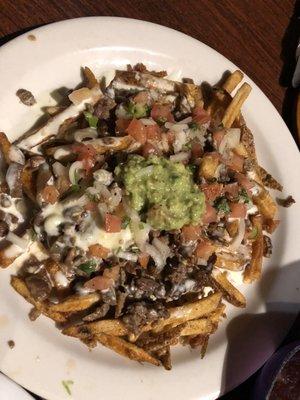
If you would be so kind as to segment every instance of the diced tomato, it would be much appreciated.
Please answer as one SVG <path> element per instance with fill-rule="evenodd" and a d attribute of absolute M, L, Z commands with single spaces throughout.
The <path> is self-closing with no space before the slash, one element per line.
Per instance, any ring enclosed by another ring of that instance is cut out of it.
<path fill-rule="evenodd" d="M 50 204 L 55 204 L 57 201 L 59 196 L 59 192 L 58 191 L 54 185 L 46 185 L 41 192 L 41 196 L 44 202 Z"/>
<path fill-rule="evenodd" d="M 131 119 L 119 118 L 116 121 L 116 131 L 120 133 L 124 133 L 128 127 L 131 121 Z"/>
<path fill-rule="evenodd" d="M 210 120 L 210 116 L 208 112 L 201 107 L 195 107 L 192 113 L 193 117 L 193 121 L 198 123 L 200 124 L 204 124 L 209 122 Z"/>
<path fill-rule="evenodd" d="M 91 201 L 90 201 L 84 206 L 85 210 L 93 212 L 94 210 L 95 212 L 97 208 L 97 204 L 95 202 Z"/>
<path fill-rule="evenodd" d="M 203 225 L 204 224 L 208 224 L 217 220 L 217 213 L 214 207 L 212 207 L 207 201 L 206 204 L 206 210 L 202 218 Z"/>
<path fill-rule="evenodd" d="M 120 232 L 121 230 L 122 221 L 121 218 L 115 215 L 110 214 L 106 213 L 105 216 L 104 221 L 105 231 L 111 233 Z"/>
<path fill-rule="evenodd" d="M 223 130 L 219 130 L 221 131 L 217 131 L 213 133 L 213 139 L 215 143 L 217 149 L 219 148 L 220 144 L 222 141 L 224 137 L 225 133 L 225 131 Z"/>
<path fill-rule="evenodd" d="M 146 158 L 150 155 L 156 155 L 160 154 L 160 152 L 158 148 L 154 145 L 150 143 L 147 142 L 147 143 L 143 145 L 141 153 L 142 156 Z"/>
<path fill-rule="evenodd" d="M 222 194 L 223 189 L 223 185 L 222 184 L 214 183 L 212 184 L 205 184 L 201 185 L 200 189 L 204 192 L 206 199 L 208 202 L 212 202 L 213 201 Z"/>
<path fill-rule="evenodd" d="M 236 173 L 235 176 L 235 177 L 240 185 L 248 192 L 254 187 L 254 185 L 247 176 L 244 175 L 240 173 Z"/>
<path fill-rule="evenodd" d="M 230 168 L 238 172 L 242 172 L 243 171 L 244 161 L 244 157 L 238 155 L 234 153 L 232 153 L 228 160 L 225 161 L 226 165 Z"/>
<path fill-rule="evenodd" d="M 239 192 L 239 185 L 236 183 L 232 183 L 230 184 L 226 184 L 224 187 L 224 192 L 229 194 L 233 197 L 234 197 L 238 196 Z"/>
<path fill-rule="evenodd" d="M 91 257 L 106 258 L 108 258 L 107 257 L 109 253 L 109 249 L 106 248 L 99 244 L 95 244 L 90 246 L 89 245 L 88 252 Z"/>
<path fill-rule="evenodd" d="M 84 287 L 89 289 L 96 290 L 103 290 L 111 288 L 114 284 L 114 280 L 111 278 L 106 277 L 102 276 L 97 276 L 84 283 Z"/>
<path fill-rule="evenodd" d="M 247 207 L 246 206 L 244 203 L 231 203 L 229 204 L 231 211 L 228 217 L 235 218 L 245 218 L 246 216 Z"/>
<path fill-rule="evenodd" d="M 195 252 L 196 257 L 201 258 L 206 260 L 212 255 L 215 250 L 215 246 L 209 242 L 207 241 L 201 241 L 197 246 Z"/>
<path fill-rule="evenodd" d="M 181 230 L 181 236 L 182 238 L 184 243 L 188 243 L 192 241 L 195 241 L 199 239 L 201 234 L 201 228 L 200 226 L 186 225 L 188 226 L 183 226 L 183 228 Z"/>
<path fill-rule="evenodd" d="M 202 145 L 198 142 L 196 142 L 192 144 L 191 153 L 191 154 L 194 159 L 199 158 L 203 155 L 203 150 Z"/>
<path fill-rule="evenodd" d="M 72 148 L 73 152 L 77 154 L 77 159 L 78 161 L 82 161 L 83 165 L 83 167 L 85 170 L 88 174 L 95 164 L 97 152 L 96 151 L 92 146 L 83 144 L 73 144 Z"/>
<path fill-rule="evenodd" d="M 105 278 L 109 278 L 113 280 L 115 283 L 118 280 L 120 271 L 120 267 L 119 266 L 115 266 L 110 268 L 105 268 L 103 274 L 103 275 Z"/>
<path fill-rule="evenodd" d="M 156 104 L 153 105 L 151 112 L 151 117 L 155 120 L 165 119 L 166 121 L 170 122 L 174 122 L 174 118 L 171 111 L 172 106 L 170 104 L 166 104 L 164 105 L 156 103 Z"/>
<path fill-rule="evenodd" d="M 149 100 L 149 94 L 145 91 L 141 91 L 136 95 L 134 96 L 133 101 L 142 105 L 148 104 Z"/>
<path fill-rule="evenodd" d="M 146 127 L 147 135 L 147 140 L 152 141 L 161 141 L 161 132 L 160 128 L 157 124 L 155 125 L 150 125 Z"/>
<path fill-rule="evenodd" d="M 141 253 L 138 257 L 139 264 L 140 264 L 142 268 L 147 268 L 147 267 L 149 260 L 149 255 L 146 253 Z"/>
<path fill-rule="evenodd" d="M 168 131 L 166 134 L 168 143 L 171 144 L 173 144 L 175 140 L 175 133 L 171 131 Z"/>
<path fill-rule="evenodd" d="M 143 123 L 139 120 L 137 119 L 133 119 L 130 123 L 126 130 L 127 133 L 131 136 L 138 142 L 142 144 L 145 144 L 147 140 L 147 132 L 146 128 Z"/>

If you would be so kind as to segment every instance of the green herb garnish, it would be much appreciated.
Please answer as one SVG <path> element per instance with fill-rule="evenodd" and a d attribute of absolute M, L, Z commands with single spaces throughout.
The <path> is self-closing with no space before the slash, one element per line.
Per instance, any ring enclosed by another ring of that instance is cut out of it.
<path fill-rule="evenodd" d="M 98 117 L 94 116 L 91 112 L 87 111 L 84 111 L 84 115 L 86 120 L 91 128 L 97 128 L 98 121 Z"/>
<path fill-rule="evenodd" d="M 98 202 L 99 200 L 99 195 L 97 194 L 93 194 L 89 192 L 87 192 L 85 193 L 89 200 L 93 202 Z"/>
<path fill-rule="evenodd" d="M 243 201 L 243 202 L 248 204 L 251 203 L 251 200 L 246 190 L 243 188 L 239 193 L 239 199 Z"/>
<path fill-rule="evenodd" d="M 214 203 L 214 206 L 219 212 L 228 213 L 230 212 L 230 208 L 227 199 L 224 197 L 220 197 L 216 199 Z"/>
<path fill-rule="evenodd" d="M 89 276 L 94 272 L 95 272 L 95 268 L 97 264 L 96 261 L 92 260 L 91 260 L 79 265 L 78 268 L 84 272 Z"/>
<path fill-rule="evenodd" d="M 194 122 L 190 122 L 188 125 L 190 129 L 194 130 L 198 130 L 199 128 L 199 127 L 198 123 Z"/>
<path fill-rule="evenodd" d="M 127 106 L 126 105 L 126 110 L 129 116 L 133 118 L 141 118 L 145 117 L 149 115 L 150 108 L 148 105 L 144 105 L 137 103 L 129 102 Z"/>
<path fill-rule="evenodd" d="M 124 216 L 126 217 L 123 217 L 121 226 L 123 230 L 124 229 L 128 227 L 126 226 L 128 226 L 130 222 L 130 218 L 128 216 Z"/>
<path fill-rule="evenodd" d="M 72 395 L 71 391 L 70 386 L 74 384 L 75 383 L 71 380 L 68 380 L 64 381 L 63 379 L 62 384 L 68 394 L 69 395 L 71 396 Z"/>
<path fill-rule="evenodd" d="M 167 118 L 165 117 L 158 117 L 160 118 L 156 119 L 157 124 L 159 125 L 163 125 L 167 122 Z"/>

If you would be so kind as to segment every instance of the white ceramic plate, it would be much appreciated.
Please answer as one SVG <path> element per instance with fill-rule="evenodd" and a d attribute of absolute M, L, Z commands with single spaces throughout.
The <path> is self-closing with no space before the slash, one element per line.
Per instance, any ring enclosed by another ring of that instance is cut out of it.
<path fill-rule="evenodd" d="M 33 400 L 33 398 L 23 389 L 4 375 L 0 373 L 0 400 Z"/>
<path fill-rule="evenodd" d="M 82 400 L 110 399 L 153 400 L 163 399 L 184 400 L 214 399 L 222 392 L 236 386 L 263 364 L 280 342 L 294 317 L 295 309 L 299 309 L 300 288 L 299 257 L 299 247 L 300 161 L 297 149 L 286 126 L 270 102 L 255 84 L 246 78 L 254 89 L 243 110 L 249 126 L 254 131 L 260 162 L 285 185 L 285 194 L 293 194 L 298 203 L 289 209 L 280 210 L 282 223 L 274 237 L 274 252 L 270 261 L 265 263 L 263 280 L 254 285 L 240 288 L 247 295 L 248 307 L 243 311 L 228 307 L 228 318 L 213 336 L 205 359 L 201 360 L 198 354 L 185 348 L 174 349 L 174 369 L 170 372 L 150 366 L 143 366 L 124 359 L 103 348 L 90 352 L 76 340 L 61 335 L 51 322 L 43 317 L 31 323 L 27 316 L 30 306 L 9 287 L 10 270 L 0 271 L 0 369 L 10 377 L 25 387 L 49 400 L 70 399 L 62 384 L 63 379 L 73 381 L 72 389 L 73 399 Z M 0 49 L 0 128 L 13 139 L 31 126 L 39 114 L 40 107 L 53 102 L 49 94 L 59 87 L 72 87 L 80 81 L 80 67 L 87 65 L 97 73 L 109 69 L 119 67 L 123 68 L 129 63 L 143 62 L 152 69 L 166 69 L 194 79 L 198 82 L 205 80 L 214 84 L 225 70 L 233 70 L 237 67 L 209 47 L 181 33 L 154 24 L 126 19 L 94 17 L 66 21 L 49 25 L 29 32 L 37 38 L 32 42 L 26 34 L 17 38 Z M 30 109 L 20 104 L 15 94 L 18 88 L 30 89 L 38 98 L 38 105 Z M 5 342 L 11 338 L 17 343 L 13 350 L 9 349 Z"/>

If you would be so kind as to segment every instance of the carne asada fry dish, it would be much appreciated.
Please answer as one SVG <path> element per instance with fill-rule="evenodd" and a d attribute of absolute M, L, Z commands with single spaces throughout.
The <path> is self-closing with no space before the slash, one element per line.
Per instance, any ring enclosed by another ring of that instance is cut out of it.
<path fill-rule="evenodd" d="M 69 94 L 69 106 L 48 107 L 49 118 L 47 123 L 11 144 L 4 133 L 0 133 L 1 172 L 0 183 L 0 267 L 5 268 L 18 263 L 17 275 L 11 277 L 12 287 L 33 306 L 29 316 L 34 321 L 41 313 L 55 321 L 63 334 L 77 338 L 91 348 L 99 343 L 130 359 L 171 368 L 170 347 L 179 344 L 200 348 L 201 356 L 205 353 L 209 338 L 225 315 L 224 300 L 238 307 L 246 307 L 245 296 L 232 284 L 231 271 L 239 271 L 247 284 L 260 278 L 263 257 L 270 256 L 272 248 L 270 236 L 280 222 L 276 218 L 277 208 L 267 188 L 281 190 L 282 186 L 257 163 L 253 137 L 241 114 L 241 108 L 251 90 L 240 71 L 232 72 L 220 87 L 214 87 L 210 95 L 204 95 L 199 87 L 190 78 L 179 82 L 168 80 L 165 72 L 148 71 L 142 63 L 123 71 L 118 70 L 110 83 L 99 82 L 89 68 L 84 68 L 85 81 L 81 87 Z"/>

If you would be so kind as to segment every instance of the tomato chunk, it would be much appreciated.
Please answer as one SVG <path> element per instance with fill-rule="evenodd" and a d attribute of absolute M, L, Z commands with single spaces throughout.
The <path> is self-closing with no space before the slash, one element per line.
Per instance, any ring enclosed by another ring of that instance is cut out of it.
<path fill-rule="evenodd" d="M 131 136 L 138 142 L 142 144 L 145 144 L 147 140 L 147 132 L 146 128 L 143 123 L 139 120 L 137 119 L 133 119 L 130 123 L 126 130 L 127 133 Z"/>
<path fill-rule="evenodd" d="M 121 228 L 122 222 L 120 217 L 110 214 L 106 213 L 105 216 L 104 221 L 105 231 L 108 232 L 113 233 L 120 232 L 121 230 Z"/>
<path fill-rule="evenodd" d="M 78 161 L 82 161 L 83 167 L 85 170 L 88 174 L 93 167 L 95 165 L 97 152 L 96 151 L 92 146 L 83 144 L 82 143 L 80 144 L 74 144 L 72 147 L 73 152 L 77 154 L 77 159 Z"/>
<path fill-rule="evenodd" d="M 152 141 L 160 141 L 161 139 L 161 131 L 158 125 L 157 124 L 155 125 L 150 125 L 146 127 L 147 135 L 147 140 Z"/>
<path fill-rule="evenodd" d="M 240 173 L 236 173 L 235 176 L 235 177 L 240 185 L 248 192 L 254 187 L 254 185 L 248 177 Z"/>
<path fill-rule="evenodd" d="M 203 150 L 202 145 L 198 142 L 196 142 L 192 144 L 191 153 L 191 154 L 194 159 L 199 158 L 203 155 Z"/>
<path fill-rule="evenodd" d="M 119 118 L 116 121 L 116 131 L 120 133 L 124 133 L 128 127 L 131 121 L 131 119 Z"/>
<path fill-rule="evenodd" d="M 224 188 L 224 192 L 229 194 L 233 197 L 234 197 L 238 196 L 239 192 L 239 188 L 240 189 L 237 183 L 229 183 L 231 184 L 226 184 Z"/>
<path fill-rule="evenodd" d="M 188 226 L 184 226 L 181 230 L 181 236 L 184 242 L 186 243 L 197 240 L 200 238 L 201 232 L 201 228 L 200 226 L 186 225 Z"/>
<path fill-rule="evenodd" d="M 201 241 L 197 246 L 195 252 L 195 253 L 198 258 L 202 258 L 206 260 L 212 255 L 215 250 L 215 246 L 209 242 L 207 241 Z"/>
<path fill-rule="evenodd" d="M 232 153 L 228 160 L 225 161 L 226 165 L 230 168 L 238 172 L 242 172 L 243 171 L 244 163 L 244 157 L 238 155 L 234 153 Z"/>
<path fill-rule="evenodd" d="M 204 184 L 200 186 L 201 190 L 205 195 L 207 201 L 211 202 L 213 201 L 222 194 L 223 189 L 223 185 L 222 184 L 214 183 L 212 184 Z"/>
<path fill-rule="evenodd" d="M 96 290 L 103 290 L 111 288 L 114 284 L 114 280 L 112 278 L 101 276 L 97 276 L 84 283 L 84 287 L 89 289 Z"/>
<path fill-rule="evenodd" d="M 234 218 L 245 218 L 246 216 L 247 207 L 246 206 L 244 203 L 231 203 L 229 204 L 230 208 L 231 212 L 230 211 L 229 217 Z"/>
<path fill-rule="evenodd" d="M 200 124 L 204 124 L 209 122 L 210 120 L 210 116 L 208 112 L 201 107 L 195 107 L 192 113 L 193 115 L 193 121 L 198 123 Z"/>
<path fill-rule="evenodd" d="M 217 221 L 217 213 L 214 207 L 212 207 L 207 201 L 206 203 L 206 210 L 202 218 L 202 222 L 205 224 L 209 224 L 209 223 Z"/>
<path fill-rule="evenodd" d="M 148 104 L 149 100 L 149 95 L 146 91 L 142 91 L 140 92 L 134 96 L 133 101 L 142 105 Z"/>
<path fill-rule="evenodd" d="M 158 148 L 154 145 L 148 142 L 147 143 L 143 145 L 141 153 L 142 156 L 146 158 L 150 155 L 158 155 L 160 152 Z"/>
<path fill-rule="evenodd" d="M 217 149 L 218 149 L 224 137 L 225 133 L 225 131 L 223 130 L 219 131 L 217 131 L 213 133 L 213 139 L 215 143 Z"/>
<path fill-rule="evenodd" d="M 155 120 L 164 120 L 170 122 L 174 122 L 174 118 L 172 114 L 171 109 L 172 106 L 169 104 L 161 105 L 163 104 L 157 104 L 157 103 L 153 105 L 151 112 L 151 117 Z"/>
<path fill-rule="evenodd" d="M 88 252 L 91 257 L 106 258 L 108 258 L 107 257 L 109 253 L 109 249 L 106 248 L 99 244 L 95 244 L 90 246 L 89 245 Z"/>

